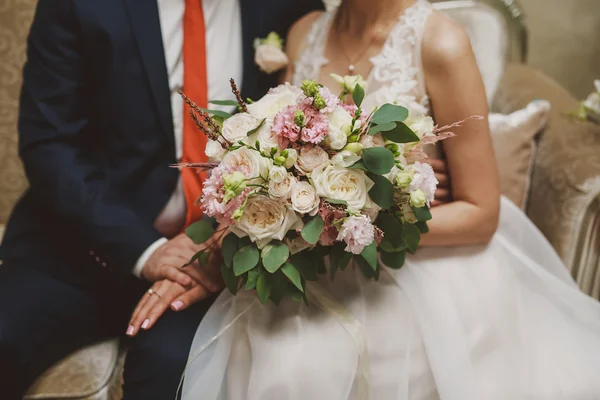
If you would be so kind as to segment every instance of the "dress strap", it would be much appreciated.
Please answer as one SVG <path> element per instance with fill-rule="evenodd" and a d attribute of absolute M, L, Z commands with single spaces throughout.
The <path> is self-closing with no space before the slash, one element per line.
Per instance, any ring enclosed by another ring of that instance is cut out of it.
<path fill-rule="evenodd" d="M 318 79 L 318 75 L 321 67 L 329 61 L 324 56 L 325 48 L 325 44 L 330 25 L 335 15 L 335 10 L 324 12 L 314 21 L 304 43 L 300 56 L 294 65 L 293 84 L 298 85 L 305 79 Z"/>

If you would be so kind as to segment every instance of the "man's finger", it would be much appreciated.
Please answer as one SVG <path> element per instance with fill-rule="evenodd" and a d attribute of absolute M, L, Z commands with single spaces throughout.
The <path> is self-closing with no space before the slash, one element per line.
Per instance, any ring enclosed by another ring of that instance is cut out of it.
<path fill-rule="evenodd" d="M 438 188 L 435 192 L 435 200 L 436 200 L 440 202 L 446 202 L 450 200 L 450 192 L 448 189 L 442 188 Z"/>
<path fill-rule="evenodd" d="M 188 275 L 196 282 L 203 286 L 208 290 L 213 293 L 220 291 L 222 287 L 220 279 L 220 273 L 219 276 L 211 275 L 209 271 L 212 267 L 209 265 L 201 266 L 196 262 L 182 270 Z"/>
<path fill-rule="evenodd" d="M 209 292 L 201 285 L 199 285 L 189 290 L 184 293 L 171 303 L 171 309 L 175 311 L 181 311 L 201 300 L 205 299 L 209 296 Z"/>
<path fill-rule="evenodd" d="M 448 175 L 440 173 L 435 173 L 435 176 L 438 181 L 438 188 L 448 188 L 449 186 L 449 182 Z"/>
<path fill-rule="evenodd" d="M 189 275 L 185 273 L 179 268 L 172 266 L 165 266 L 161 272 L 163 276 L 160 278 L 166 279 L 179 284 L 184 287 L 189 287 L 192 283 L 192 279 Z"/>
<path fill-rule="evenodd" d="M 447 166 L 445 161 L 440 159 L 429 158 L 424 161 L 431 165 L 435 172 L 442 173 L 446 173 L 447 171 Z"/>

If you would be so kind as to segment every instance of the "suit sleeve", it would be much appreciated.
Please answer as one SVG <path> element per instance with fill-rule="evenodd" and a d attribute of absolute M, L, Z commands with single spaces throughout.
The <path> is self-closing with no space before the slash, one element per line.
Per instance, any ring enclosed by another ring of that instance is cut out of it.
<path fill-rule="evenodd" d="M 139 256 L 153 243 L 161 237 L 149 221 L 144 221 L 120 195 L 111 184 L 106 171 L 106 161 L 98 157 L 98 152 L 89 151 L 82 144 L 95 139 L 91 136 L 100 134 L 89 129 L 85 97 L 91 95 L 85 73 L 82 40 L 77 18 L 70 0 L 40 0 L 28 40 L 27 60 L 24 71 L 20 105 L 19 129 L 20 151 L 32 193 L 44 211 L 51 214 L 73 229 L 73 235 L 89 246 L 81 251 L 93 251 L 115 270 L 129 275 Z"/>

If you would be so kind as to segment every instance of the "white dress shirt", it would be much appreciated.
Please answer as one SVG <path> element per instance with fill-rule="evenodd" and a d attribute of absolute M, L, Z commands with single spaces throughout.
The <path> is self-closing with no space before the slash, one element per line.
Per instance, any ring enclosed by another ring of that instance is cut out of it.
<path fill-rule="evenodd" d="M 243 58 L 241 15 L 239 0 L 196 0 L 202 3 L 205 27 L 208 96 L 209 100 L 233 99 L 228 79 L 234 78 L 240 87 L 242 83 Z M 183 19 L 185 11 L 185 0 L 157 0 L 170 90 L 175 140 L 176 158 L 180 159 L 182 155 L 183 127 L 183 101 L 177 91 L 183 87 L 184 74 L 183 51 Z M 140 278 L 142 269 L 153 252 L 166 242 L 168 237 L 172 237 L 181 231 L 186 218 L 186 202 L 180 179 L 172 196 L 155 221 L 155 228 L 165 237 L 152 244 L 139 258 L 133 270 L 134 275 Z M 211 106 L 212 108 L 232 111 L 232 107 Z"/>

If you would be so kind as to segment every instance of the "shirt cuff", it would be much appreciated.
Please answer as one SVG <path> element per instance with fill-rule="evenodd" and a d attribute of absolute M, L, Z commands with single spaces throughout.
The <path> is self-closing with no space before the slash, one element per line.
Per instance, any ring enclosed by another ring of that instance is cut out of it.
<path fill-rule="evenodd" d="M 149 246 L 142 254 L 137 261 L 132 271 L 133 275 L 142 280 L 142 271 L 148 260 L 151 256 L 159 247 L 168 242 L 168 239 L 163 237 L 159 239 Z"/>

